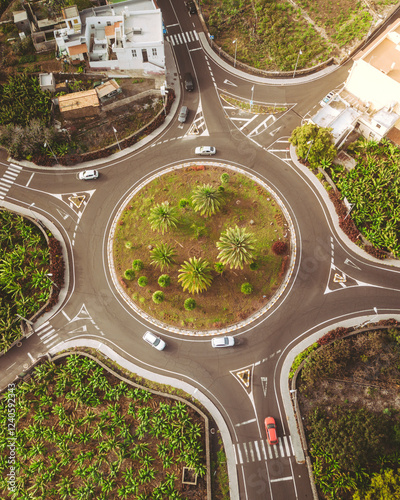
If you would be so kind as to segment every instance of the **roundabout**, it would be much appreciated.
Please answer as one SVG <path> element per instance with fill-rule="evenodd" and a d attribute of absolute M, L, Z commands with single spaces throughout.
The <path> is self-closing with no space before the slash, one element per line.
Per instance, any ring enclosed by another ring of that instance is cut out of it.
<path fill-rule="evenodd" d="M 296 259 L 296 238 L 292 220 L 286 207 L 274 190 L 261 178 L 233 165 L 217 162 L 189 162 L 163 169 L 141 182 L 124 197 L 112 221 L 107 244 L 108 264 L 113 283 L 120 296 L 134 312 L 157 327 L 171 332 L 189 335 L 213 335 L 236 331 L 261 318 L 281 297 L 291 277 Z M 236 235 L 236 229 L 249 238 L 250 250 L 244 262 L 224 260 L 221 241 L 228 233 Z M 206 263 L 208 282 L 201 290 L 192 289 L 184 280 L 186 267 L 198 262 Z M 195 191 L 202 193 L 205 187 L 215 194 L 220 204 L 215 211 L 206 214 L 196 204 Z M 173 225 L 155 228 L 151 212 L 161 207 L 168 208 L 173 215 Z M 167 262 L 159 262 L 159 253 L 162 249 L 170 252 Z"/>

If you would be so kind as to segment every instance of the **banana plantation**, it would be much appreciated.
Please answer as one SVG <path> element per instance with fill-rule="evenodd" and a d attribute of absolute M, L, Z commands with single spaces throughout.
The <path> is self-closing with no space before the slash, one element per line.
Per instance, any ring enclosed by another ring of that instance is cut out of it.
<path fill-rule="evenodd" d="M 205 476 L 206 472 L 204 447 L 204 421 L 194 409 L 180 401 L 167 399 L 130 383 L 122 381 L 101 367 L 93 359 L 83 356 L 71 355 L 54 362 L 48 361 L 35 367 L 31 377 L 8 389 L 0 401 L 0 497 L 4 499 L 62 499 L 134 499 L 138 500 L 189 499 L 203 500 L 207 497 Z M 197 474 L 197 486 L 188 486 L 181 483 L 183 466 L 194 469 L 193 474 Z M 11 462 L 15 479 L 10 492 L 7 476 Z M 14 432 L 10 440 L 10 407 Z M 10 456 L 10 441 L 16 448 Z"/>
<path fill-rule="evenodd" d="M 0 352 L 7 349 L 13 342 L 21 336 L 20 322 L 22 318 L 28 319 L 42 307 L 48 301 L 52 282 L 48 276 L 50 265 L 50 252 L 45 238 L 39 229 L 32 223 L 20 216 L 1 209 L 0 214 Z"/>
<path fill-rule="evenodd" d="M 388 140 L 384 139 L 380 142 L 360 139 L 349 148 L 348 152 L 353 155 L 357 163 L 355 167 L 349 171 L 337 166 L 331 169 L 332 178 L 341 193 L 352 205 L 351 216 L 357 227 L 368 240 L 377 248 L 390 252 L 396 257 L 400 258 L 400 150 Z"/>

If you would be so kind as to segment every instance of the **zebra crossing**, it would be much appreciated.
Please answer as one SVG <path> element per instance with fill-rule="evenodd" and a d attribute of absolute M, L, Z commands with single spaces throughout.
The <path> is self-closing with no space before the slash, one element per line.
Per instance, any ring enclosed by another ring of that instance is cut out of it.
<path fill-rule="evenodd" d="M 10 164 L 7 169 L 3 175 L 0 179 L 0 199 L 4 199 L 12 185 L 15 181 L 22 168 L 21 166 Z"/>
<path fill-rule="evenodd" d="M 40 339 L 48 348 L 55 344 L 58 340 L 59 337 L 55 330 L 49 322 L 49 321 L 44 322 L 39 328 L 35 330 L 36 334 L 38 335 Z"/>
<path fill-rule="evenodd" d="M 252 441 L 245 443 L 239 443 L 233 444 L 236 462 L 237 465 L 258 461 L 262 461 L 288 457 L 294 455 L 293 445 L 290 436 L 284 436 L 279 439 L 278 445 L 270 446 L 266 440 Z"/>
<path fill-rule="evenodd" d="M 168 35 L 167 34 L 166 38 L 173 46 L 178 45 L 190 43 L 192 42 L 199 41 L 199 38 L 197 32 L 193 30 L 188 32 Z"/>

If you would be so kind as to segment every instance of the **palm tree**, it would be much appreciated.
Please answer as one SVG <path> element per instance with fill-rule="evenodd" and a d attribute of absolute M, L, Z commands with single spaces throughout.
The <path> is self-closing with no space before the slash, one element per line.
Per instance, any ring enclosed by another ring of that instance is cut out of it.
<path fill-rule="evenodd" d="M 162 270 L 166 267 L 168 267 L 174 263 L 174 258 L 176 254 L 175 248 L 168 244 L 161 243 L 154 248 L 150 252 L 151 260 L 151 264 L 157 266 Z"/>
<path fill-rule="evenodd" d="M 238 268 L 243 269 L 243 265 L 248 263 L 254 260 L 254 250 L 256 241 L 251 233 L 247 233 L 246 228 L 239 228 L 237 225 L 233 228 L 228 228 L 220 237 L 220 241 L 215 244 L 220 251 L 217 258 L 224 264 L 229 264 L 231 269 L 233 268 L 238 269 Z"/>
<path fill-rule="evenodd" d="M 161 229 L 162 234 L 170 228 L 176 226 L 178 222 L 176 208 L 169 205 L 168 200 L 150 209 L 150 216 L 148 217 L 152 230 L 160 231 Z"/>
<path fill-rule="evenodd" d="M 199 293 L 206 290 L 211 284 L 212 280 L 211 271 L 211 267 L 208 261 L 200 257 L 199 259 L 195 257 L 189 259 L 189 262 L 185 261 L 180 270 L 178 281 L 182 283 L 183 290 L 187 290 L 191 293 Z"/>
<path fill-rule="evenodd" d="M 204 215 L 208 217 L 220 210 L 223 196 L 223 192 L 217 188 L 209 184 L 203 184 L 195 188 L 192 195 L 192 201 L 194 210 L 200 212 L 200 215 Z"/>

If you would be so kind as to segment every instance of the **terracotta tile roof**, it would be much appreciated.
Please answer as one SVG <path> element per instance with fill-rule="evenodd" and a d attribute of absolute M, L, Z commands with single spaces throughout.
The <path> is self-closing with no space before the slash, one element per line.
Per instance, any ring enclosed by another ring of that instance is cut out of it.
<path fill-rule="evenodd" d="M 71 46 L 67 47 L 70 57 L 71 56 L 86 53 L 88 53 L 88 50 L 85 42 L 83 44 Z"/>
<path fill-rule="evenodd" d="M 115 35 L 115 29 L 121 25 L 122 21 L 118 21 L 111 26 L 106 26 L 105 29 L 105 36 L 111 37 Z"/>

